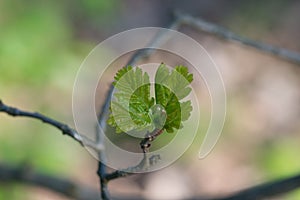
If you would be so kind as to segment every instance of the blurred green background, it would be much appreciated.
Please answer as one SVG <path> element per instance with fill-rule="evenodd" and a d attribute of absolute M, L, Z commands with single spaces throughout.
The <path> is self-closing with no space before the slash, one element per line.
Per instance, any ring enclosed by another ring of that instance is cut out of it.
<path fill-rule="evenodd" d="M 170 14 L 172 10 L 180 9 L 195 16 L 200 16 L 229 28 L 236 32 L 249 37 L 285 47 L 300 52 L 299 33 L 300 4 L 296 1 L 272 0 L 264 1 L 185 1 L 140 1 L 134 0 L 122 1 L 118 0 L 104 1 L 74 1 L 0 0 L 0 97 L 5 103 L 29 110 L 41 112 L 72 125 L 72 89 L 77 71 L 81 63 L 91 50 L 101 41 L 107 37 L 126 29 L 143 26 L 165 26 L 171 19 Z M 216 61 L 224 78 L 228 98 L 227 119 L 222 137 L 212 154 L 207 159 L 200 161 L 194 158 L 199 146 L 199 141 L 189 149 L 185 156 L 176 163 L 175 168 L 195 186 L 187 189 L 190 195 L 201 193 L 211 195 L 235 191 L 271 179 L 287 176 L 300 171 L 300 161 L 297 156 L 300 150 L 299 121 L 299 89 L 300 71 L 295 65 L 235 44 L 227 42 L 186 27 L 183 31 L 197 40 L 205 47 Z M 0 162 L 18 165 L 31 164 L 36 170 L 59 176 L 69 177 L 78 182 L 97 188 L 96 161 L 79 145 L 53 128 L 34 120 L 19 118 L 14 118 L 0 114 Z M 50 199 L 66 199 L 62 196 L 50 194 L 45 191 L 17 184 L 0 183 L 0 199 L 49 199 L 45 196 L 53 195 Z M 143 180 L 128 178 L 129 183 L 136 182 L 137 186 L 142 182 L 143 187 L 123 185 L 125 180 L 112 184 L 111 191 L 123 194 L 125 189 L 135 194 L 135 190 L 130 191 L 130 187 L 151 191 L 152 178 L 150 174 Z M 293 192 L 282 199 L 300 199 L 300 192 Z M 205 122 L 210 117 L 203 114 Z M 199 176 L 192 176 L 194 172 L 199 172 Z M 179 170 L 187 167 L 185 173 Z M 138 194 L 147 195 L 147 191 Z M 228 184 L 229 180 L 236 183 Z"/>

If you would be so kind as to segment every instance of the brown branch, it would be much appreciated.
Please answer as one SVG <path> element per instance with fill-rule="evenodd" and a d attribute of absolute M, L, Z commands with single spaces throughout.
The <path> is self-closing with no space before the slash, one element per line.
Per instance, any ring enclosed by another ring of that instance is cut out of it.
<path fill-rule="evenodd" d="M 157 34 L 147 46 L 152 47 L 157 47 L 167 41 L 166 34 L 168 31 L 168 29 L 172 29 L 175 30 L 179 29 L 180 25 L 181 22 L 175 18 L 166 28 L 165 30 L 162 30 L 159 32 Z M 141 49 L 135 52 L 128 62 L 127 65 L 132 65 L 136 64 L 139 60 L 145 59 L 152 55 L 155 50 L 156 52 L 156 49 L 154 48 L 143 48 L 145 49 Z"/>
<path fill-rule="evenodd" d="M 298 64 L 300 64 L 300 54 L 283 48 L 260 42 L 241 36 L 225 28 L 215 24 L 207 21 L 200 18 L 193 17 L 187 14 L 185 14 L 181 12 L 175 12 L 175 16 L 178 18 L 180 25 L 187 25 L 195 28 L 198 30 L 211 34 L 215 35 L 224 39 L 238 42 L 244 45 L 252 47 L 259 50 L 273 55 L 284 59 L 291 62 Z"/>
<path fill-rule="evenodd" d="M 158 162 L 159 159 L 160 161 L 160 155 L 154 155 L 149 158 L 147 153 L 148 153 L 152 142 L 161 134 L 163 133 L 163 129 L 156 129 L 152 132 L 147 134 L 146 136 L 140 143 L 141 148 L 143 152 L 143 158 L 139 164 L 135 166 L 127 168 L 128 169 L 117 170 L 111 173 L 107 174 L 103 177 L 103 180 L 107 183 L 112 180 L 119 178 L 124 177 L 135 174 L 137 171 L 144 169 L 153 165 Z"/>
<path fill-rule="evenodd" d="M 97 137 L 97 143 L 102 145 L 103 147 L 104 145 L 104 133 L 106 132 L 107 126 L 107 121 L 109 114 L 109 109 L 111 96 L 113 91 L 113 87 L 110 87 L 109 91 L 107 92 L 107 96 L 106 96 L 109 101 L 105 101 L 104 105 L 102 107 L 101 112 L 98 119 L 99 123 L 96 128 L 97 130 L 97 134 L 96 139 Z M 106 167 L 104 163 L 106 162 L 105 151 L 105 147 L 102 151 L 98 153 L 98 157 L 99 161 L 98 162 L 98 167 L 97 174 L 99 178 L 100 186 L 100 190 L 101 196 L 103 200 L 107 200 L 111 198 L 110 197 L 107 185 L 107 181 L 105 181 L 105 176 L 107 172 Z"/>
<path fill-rule="evenodd" d="M 120 178 L 125 177 L 136 174 L 139 170 L 142 170 L 153 165 L 159 161 L 160 159 L 160 155 L 154 155 L 149 158 L 147 153 L 143 153 L 144 157 L 143 158 L 139 164 L 135 166 L 120 170 L 115 170 L 114 172 L 106 174 L 103 178 L 103 180 L 107 183 L 112 180 Z"/>
<path fill-rule="evenodd" d="M 80 145 L 84 146 L 88 146 L 98 151 L 102 150 L 102 146 L 97 145 L 87 138 L 81 135 L 74 129 L 70 127 L 66 124 L 60 122 L 37 112 L 30 112 L 19 109 L 18 108 L 9 106 L 5 104 L 0 99 L 0 112 L 2 112 L 14 117 L 26 117 L 40 120 L 44 123 L 48 124 L 55 127 L 60 130 L 63 134 L 68 136 L 77 141 Z"/>
<path fill-rule="evenodd" d="M 153 142 L 158 136 L 162 134 L 164 130 L 162 129 L 156 129 L 151 133 L 147 134 L 145 138 L 140 142 L 141 149 L 142 149 L 144 153 L 147 153 L 148 152 L 150 147 L 151 147 L 151 142 Z"/>

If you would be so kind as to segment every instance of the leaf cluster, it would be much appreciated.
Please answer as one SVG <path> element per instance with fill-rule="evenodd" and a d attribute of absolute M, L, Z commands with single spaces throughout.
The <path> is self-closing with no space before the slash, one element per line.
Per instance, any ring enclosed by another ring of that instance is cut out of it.
<path fill-rule="evenodd" d="M 119 70 L 115 76 L 113 84 L 115 88 L 114 97 L 111 102 L 110 109 L 111 113 L 107 123 L 116 128 L 116 133 L 134 131 L 151 131 L 155 129 L 163 129 L 170 133 L 174 132 L 174 129 L 179 129 L 183 127 L 182 122 L 188 119 L 192 110 L 191 100 L 181 101 L 191 93 L 190 83 L 193 81 L 193 75 L 189 73 L 187 67 L 183 66 L 177 66 L 171 71 L 162 63 L 158 68 L 155 75 L 155 81 L 154 85 L 155 97 L 151 97 L 150 92 L 151 85 L 148 73 L 143 72 L 141 68 L 137 67 L 128 66 Z"/>

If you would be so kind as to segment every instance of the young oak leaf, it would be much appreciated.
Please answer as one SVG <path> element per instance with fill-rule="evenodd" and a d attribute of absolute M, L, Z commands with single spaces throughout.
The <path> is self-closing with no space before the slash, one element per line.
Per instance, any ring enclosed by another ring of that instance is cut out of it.
<path fill-rule="evenodd" d="M 116 128 L 117 133 L 123 132 L 127 132 L 136 129 L 141 129 L 145 127 L 151 123 L 151 119 L 149 113 L 150 109 L 154 102 L 154 100 L 150 96 L 150 86 L 149 77 L 147 73 L 143 73 L 141 69 L 137 67 L 133 70 L 132 66 L 128 66 L 125 68 L 123 68 L 116 73 L 114 84 L 116 91 L 110 107 L 111 113 L 108 120 L 108 124 Z"/>
<path fill-rule="evenodd" d="M 167 118 L 164 127 L 168 133 L 174 132 L 174 128 L 178 129 L 182 127 L 182 121 L 186 121 L 189 117 L 192 109 L 191 102 L 189 101 L 181 103 L 179 101 L 187 96 L 191 92 L 191 88 L 187 86 L 193 81 L 193 75 L 188 73 L 187 67 L 183 66 L 177 66 L 170 74 L 169 70 L 163 62 L 159 67 L 156 73 L 155 78 L 155 96 L 156 104 L 162 105 L 165 109 L 167 114 Z"/>
<path fill-rule="evenodd" d="M 114 94 L 114 99 L 111 103 L 111 113 L 107 123 L 116 128 L 116 132 L 126 132 L 134 130 L 142 130 L 144 131 L 158 129 L 163 129 L 170 133 L 177 129 L 183 127 L 182 122 L 188 119 L 192 110 L 191 101 L 179 102 L 191 92 L 191 88 L 187 86 L 193 81 L 193 75 L 189 73 L 187 67 L 183 66 L 176 66 L 175 69 L 170 72 L 168 68 L 162 63 L 157 70 L 155 77 L 155 106 L 154 103 L 154 98 L 150 98 L 150 85 L 148 73 L 143 73 L 141 69 L 137 67 L 134 69 L 130 66 L 123 68 L 117 72 L 113 84 L 117 90 Z"/>

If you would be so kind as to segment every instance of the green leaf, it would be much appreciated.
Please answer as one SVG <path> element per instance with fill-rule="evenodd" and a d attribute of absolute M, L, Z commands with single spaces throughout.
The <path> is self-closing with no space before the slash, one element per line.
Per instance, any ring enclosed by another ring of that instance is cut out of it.
<path fill-rule="evenodd" d="M 177 66 L 170 74 L 169 70 L 163 62 L 159 67 L 156 73 L 155 78 L 155 94 L 156 104 L 160 104 L 164 107 L 167 113 L 167 118 L 164 127 L 167 132 L 174 132 L 173 128 L 178 129 L 182 126 L 181 122 L 187 120 L 190 115 L 192 109 L 190 101 L 185 102 L 181 104 L 179 101 L 187 96 L 191 92 L 191 88 L 187 86 L 193 81 L 193 75 L 188 73 L 188 69 L 183 66 Z"/>
<path fill-rule="evenodd" d="M 189 74 L 187 67 L 180 65 L 178 66 L 176 66 L 175 69 L 178 73 L 180 73 L 190 84 L 193 80 L 193 74 Z"/>
<path fill-rule="evenodd" d="M 155 92 L 155 99 L 150 97 L 150 86 L 149 75 L 145 73 L 138 67 L 134 68 L 130 66 L 120 69 L 115 76 L 115 80 L 113 84 L 116 90 L 110 107 L 111 113 L 107 123 L 116 128 L 117 133 L 121 132 L 138 131 L 150 131 L 156 129 L 164 129 L 169 133 L 174 132 L 174 129 L 179 129 L 183 127 L 182 122 L 188 119 L 192 110 L 191 101 L 179 102 L 184 98 L 188 96 L 191 91 L 189 86 L 193 79 L 193 75 L 189 73 L 187 67 L 183 66 L 177 66 L 171 71 L 167 68 L 165 64 L 161 64 L 157 70 L 155 76 L 155 82 L 154 86 Z"/>
<path fill-rule="evenodd" d="M 187 102 L 183 102 L 179 105 L 181 106 L 181 110 L 185 111 L 181 113 L 183 114 L 182 115 L 181 118 L 182 116 L 182 121 L 184 121 L 188 120 L 189 116 L 190 118 L 190 114 L 192 110 L 192 108 L 191 101 L 185 101 Z"/>
<path fill-rule="evenodd" d="M 141 129 L 145 127 L 151 123 L 151 119 L 149 115 L 150 109 L 154 102 L 153 98 L 150 98 L 150 84 L 149 77 L 147 73 L 143 73 L 141 69 L 137 67 L 134 69 L 130 66 L 119 70 L 116 75 L 113 84 L 115 87 L 116 91 L 114 95 L 115 99 L 112 100 L 110 108 L 111 112 L 108 122 L 111 126 L 116 127 L 116 132 L 127 132 L 136 129 Z"/>

